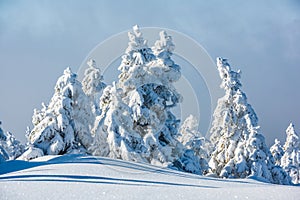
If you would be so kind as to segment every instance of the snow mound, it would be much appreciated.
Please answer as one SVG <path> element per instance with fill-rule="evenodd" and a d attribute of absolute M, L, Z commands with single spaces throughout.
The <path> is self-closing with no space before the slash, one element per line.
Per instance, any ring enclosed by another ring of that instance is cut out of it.
<path fill-rule="evenodd" d="M 77 155 L 54 156 L 46 156 L 38 158 L 29 162 L 18 160 L 9 161 L 0 165 L 0 199 L 38 199 L 42 198 L 49 199 L 184 199 L 223 199 L 299 199 L 300 191 L 298 186 L 290 186 L 276 185 L 265 183 L 252 179 L 218 179 L 210 177 L 200 176 L 157 167 L 155 166 L 101 157 Z"/>

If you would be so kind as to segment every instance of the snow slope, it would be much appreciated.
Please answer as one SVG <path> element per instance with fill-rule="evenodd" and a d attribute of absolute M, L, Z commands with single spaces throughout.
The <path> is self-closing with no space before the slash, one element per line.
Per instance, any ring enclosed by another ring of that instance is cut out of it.
<path fill-rule="evenodd" d="M 107 158 L 99 157 L 76 155 L 66 155 L 62 156 L 48 156 L 42 157 L 30 162 L 16 160 L 7 162 L 0 165 L 0 199 L 91 199 L 216 199 L 239 199 L 299 199 L 300 193 L 300 186 L 291 186 L 275 185 L 261 182 L 251 179 L 220 179 L 184 173 L 168 169 L 164 169 L 149 165 L 129 162 Z"/>

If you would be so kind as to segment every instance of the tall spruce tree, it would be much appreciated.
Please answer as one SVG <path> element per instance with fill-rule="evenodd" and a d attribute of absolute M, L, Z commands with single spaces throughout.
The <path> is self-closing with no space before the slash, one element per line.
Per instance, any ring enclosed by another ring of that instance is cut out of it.
<path fill-rule="evenodd" d="M 119 81 L 113 86 L 106 88 L 100 102 L 102 113 L 100 117 L 98 117 L 94 132 L 100 134 L 99 138 L 106 138 L 108 144 L 104 154 L 108 154 L 111 157 L 127 160 L 132 160 L 146 162 L 157 165 L 171 165 L 177 159 L 182 146 L 175 138 L 177 134 L 179 122 L 171 111 L 171 108 L 175 106 L 181 101 L 181 97 L 172 84 L 180 78 L 180 67 L 172 61 L 171 56 L 175 46 L 172 42 L 172 38 L 164 32 L 160 33 L 160 38 L 152 49 L 148 47 L 147 42 L 143 37 L 141 32 L 138 26 L 134 26 L 133 31 L 128 33 L 129 39 L 128 47 L 122 57 L 122 62 L 118 69 L 120 70 Z"/>
<path fill-rule="evenodd" d="M 215 147 L 209 163 L 212 172 L 221 177 L 243 178 L 251 176 L 275 183 L 289 184 L 288 178 L 282 169 L 275 166 L 273 157 L 266 145 L 264 137 L 259 130 L 257 117 L 253 109 L 249 103 L 248 105 L 246 94 L 241 90 L 240 71 L 236 72 L 231 70 L 231 68 L 226 59 L 221 58 L 217 58 L 217 65 L 220 76 L 222 80 L 221 86 L 225 91 L 225 96 L 219 99 L 214 114 L 214 118 L 211 129 L 211 140 Z"/>

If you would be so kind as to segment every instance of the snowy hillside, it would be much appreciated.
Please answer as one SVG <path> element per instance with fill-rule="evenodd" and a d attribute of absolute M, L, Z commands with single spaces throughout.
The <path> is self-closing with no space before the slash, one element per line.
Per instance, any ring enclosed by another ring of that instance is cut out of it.
<path fill-rule="evenodd" d="M 168 169 L 164 169 L 150 165 L 99 157 L 75 155 L 66 155 L 62 156 L 47 156 L 39 158 L 29 162 L 17 160 L 5 162 L 0 165 L 0 199 L 64 199 L 215 199 L 290 199 L 299 199 L 300 189 L 298 186 L 288 186 L 268 184 L 251 179 L 219 179 L 189 174 Z"/>

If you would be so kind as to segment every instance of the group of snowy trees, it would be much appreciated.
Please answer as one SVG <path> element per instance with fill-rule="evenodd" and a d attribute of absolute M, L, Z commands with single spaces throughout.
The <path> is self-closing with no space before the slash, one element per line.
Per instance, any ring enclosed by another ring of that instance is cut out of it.
<path fill-rule="evenodd" d="M 281 167 L 288 173 L 291 178 L 293 183 L 296 184 L 300 183 L 300 141 L 299 136 L 296 132 L 293 125 L 292 122 L 286 130 L 286 140 L 284 146 L 282 147 L 279 140 L 276 139 L 274 144 L 270 149 L 271 152 L 275 160 L 276 165 Z"/>
<path fill-rule="evenodd" d="M 283 148 L 278 140 L 269 150 L 258 125 L 258 119 L 245 94 L 241 89 L 240 71 L 234 72 L 225 58 L 217 58 L 217 67 L 222 80 L 221 87 L 225 92 L 224 97 L 220 98 L 214 113 L 210 140 L 203 138 L 199 132 L 197 119 L 190 115 L 182 124 L 172 112 L 172 108 L 178 106 L 183 98 L 175 89 L 174 84 L 181 76 L 180 67 L 171 59 L 175 46 L 171 37 L 165 31 L 161 31 L 153 47 L 149 47 L 138 26 L 134 26 L 133 31 L 128 33 L 129 43 L 118 69 L 120 72 L 118 81 L 106 86 L 103 77 L 94 60 L 87 61 L 88 66 L 81 82 L 77 79 L 77 75 L 67 68 L 56 83 L 53 97 L 46 106 L 43 102 L 41 110 L 35 110 L 32 118 L 33 128 L 27 130 L 28 143 L 25 148 L 16 141 L 12 134 L 4 134 L 0 127 L 0 161 L 17 158 L 27 160 L 46 155 L 56 155 L 72 153 L 81 153 L 139 162 L 168 167 L 187 172 L 229 178 L 241 178 L 252 177 L 278 184 L 290 184 L 290 176 L 293 183 L 299 183 L 300 177 L 299 165 L 300 157 L 299 138 L 292 125 L 287 130 L 287 140 Z"/>

